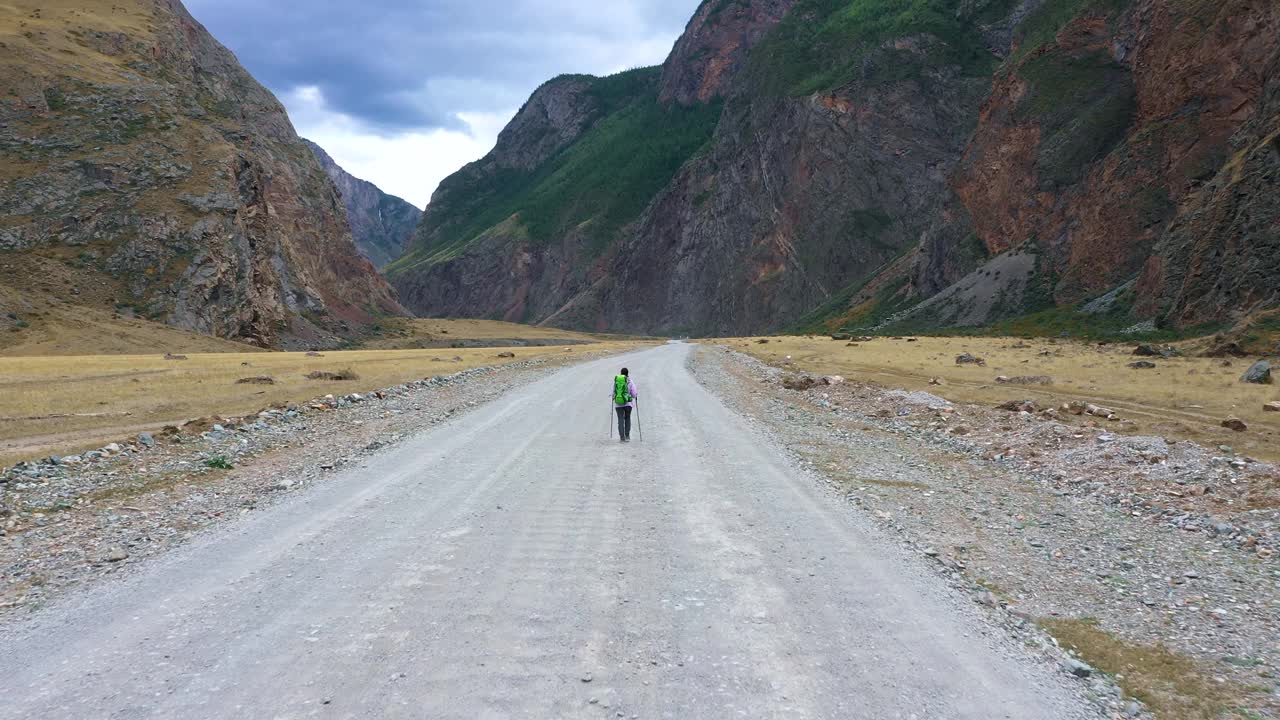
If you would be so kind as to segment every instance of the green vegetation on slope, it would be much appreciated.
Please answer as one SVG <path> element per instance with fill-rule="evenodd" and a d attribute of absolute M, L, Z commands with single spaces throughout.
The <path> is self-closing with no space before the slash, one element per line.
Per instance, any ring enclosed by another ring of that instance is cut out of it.
<path fill-rule="evenodd" d="M 719 103 L 688 107 L 660 104 L 656 94 L 657 68 L 647 68 L 594 79 L 590 94 L 596 99 L 601 118 L 593 128 L 542 166 L 530 172 L 506 169 L 484 174 L 460 174 L 447 181 L 458 186 L 450 189 L 461 201 L 447 217 L 435 219 L 436 226 L 426 230 L 434 235 L 431 246 L 416 249 L 387 269 L 392 274 L 417 265 L 439 263 L 458 256 L 467 246 L 496 227 L 536 244 L 551 243 L 573 230 L 584 234 L 594 254 L 604 250 L 622 227 L 636 219 L 657 193 L 668 184 L 682 165 L 709 140 L 720 115 Z"/>
<path fill-rule="evenodd" d="M 1110 16 L 1127 7 L 1132 0 L 1059 0 L 1042 3 L 1021 22 L 1015 32 L 1014 43 L 1017 48 L 1014 58 L 1019 59 L 1035 50 L 1053 41 L 1060 30 L 1078 17 L 1086 13 Z"/>
<path fill-rule="evenodd" d="M 1136 94 L 1131 73 L 1103 53 L 1094 53 L 1072 56 L 1059 52 L 1048 52 L 1028 60 L 1017 71 L 1028 84 L 1028 92 L 1016 110 L 1020 119 L 1039 122 L 1043 138 L 1037 152 L 1037 167 L 1041 186 L 1046 189 L 1070 185 L 1080 180 L 1092 162 L 1102 157 L 1124 138 L 1137 109 Z"/>
<path fill-rule="evenodd" d="M 800 0 L 778 27 L 752 53 L 750 70 L 752 83 L 763 93 L 801 95 L 830 91 L 857 80 L 874 83 L 898 80 L 919 75 L 930 67 L 959 66 L 966 75 L 989 75 L 998 63 L 978 33 L 980 25 L 1002 16 L 1009 9 L 1013 0 L 990 0 L 974 3 L 973 9 L 958 13 L 953 3 L 945 0 Z M 894 39 L 910 40 L 900 45 L 889 44 Z"/>

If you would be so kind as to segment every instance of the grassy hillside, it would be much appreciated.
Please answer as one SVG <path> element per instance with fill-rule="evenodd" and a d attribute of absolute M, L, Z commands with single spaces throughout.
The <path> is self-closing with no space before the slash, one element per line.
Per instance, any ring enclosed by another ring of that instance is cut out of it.
<path fill-rule="evenodd" d="M 529 173 L 507 169 L 495 173 L 455 175 L 445 182 L 455 184 L 450 195 L 463 200 L 444 217 L 429 218 L 424 234 L 432 239 L 429 245 L 415 248 L 386 270 L 391 276 L 423 264 L 434 264 L 458 256 L 472 242 L 496 228 L 536 244 L 552 243 L 571 229 L 587 233 L 592 249 L 598 253 L 613 239 L 620 228 L 638 217 L 653 197 L 672 179 L 679 168 L 709 139 L 719 116 L 719 105 L 687 107 L 661 105 L 656 97 L 656 83 L 660 68 L 643 68 L 604 78 L 593 78 L 590 93 L 597 99 L 601 117 L 594 127 L 548 162 Z"/>
<path fill-rule="evenodd" d="M 969 11 L 957 11 L 954 3 L 943 0 L 800 0 L 784 20 L 753 53 L 750 77 L 755 89 L 763 93 L 797 95 L 827 92 L 858 80 L 869 82 L 892 81 L 919 74 L 927 68 L 948 65 L 960 66 L 968 75 L 989 75 L 997 64 L 978 31 L 982 24 L 1002 17 L 1013 3 L 1009 0 L 990 0 L 971 3 Z M 918 45 L 923 52 L 913 52 L 908 48 L 886 42 L 896 39 Z"/>

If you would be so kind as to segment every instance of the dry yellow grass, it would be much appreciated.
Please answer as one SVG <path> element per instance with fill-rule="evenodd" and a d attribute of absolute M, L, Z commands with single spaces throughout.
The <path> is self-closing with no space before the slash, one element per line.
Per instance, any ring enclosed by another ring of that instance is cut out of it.
<path fill-rule="evenodd" d="M 507 344 L 567 344 L 636 339 L 612 335 L 579 332 L 546 327 L 527 326 L 498 321 L 464 319 L 458 320 L 393 318 L 382 322 L 384 330 L 379 337 L 365 342 L 362 346 L 368 349 L 411 349 L 424 345 L 446 346 L 452 342 L 474 340 Z"/>
<path fill-rule="evenodd" d="M 1189 658 L 1175 653 L 1162 646 L 1145 646 L 1130 644 L 1103 630 L 1095 621 L 1088 619 L 1045 619 L 1040 623 L 1065 646 L 1075 651 L 1086 661 L 1097 668 L 1112 675 L 1126 692 L 1144 702 L 1158 720 L 1214 720 L 1224 717 L 1250 717 L 1236 711 L 1236 703 L 1243 701 L 1242 689 L 1215 683 L 1206 671 Z"/>
<path fill-rule="evenodd" d="M 322 395 L 369 391 L 409 381 L 480 366 L 503 364 L 537 358 L 571 358 L 577 353 L 620 350 L 636 346 L 636 342 L 612 340 L 574 346 L 405 350 L 366 350 L 323 352 L 318 358 L 302 353 L 241 352 L 187 353 L 187 360 L 165 360 L 164 351 L 176 351 L 166 344 L 147 354 L 113 355 L 0 357 L 0 465 L 33 457 L 94 447 L 138 432 L 209 415 L 238 416 L 256 412 L 273 404 L 304 401 Z M 476 335 L 515 338 L 530 334 L 541 337 L 541 330 L 504 323 L 457 321 L 434 325 L 451 328 L 450 336 L 463 340 Z M 336 373 L 350 369 L 357 379 L 337 381 L 307 379 L 307 375 L 318 372 Z M 237 384 L 240 379 L 269 376 L 275 384 Z M 515 358 L 498 358 L 500 352 L 513 352 Z"/>
<path fill-rule="evenodd" d="M 0 284 L 0 357 L 23 357 L 79 355 L 112 355 L 174 352 L 183 353 L 260 352 L 257 348 L 245 344 L 176 329 L 159 323 L 119 316 L 109 310 L 68 303 L 49 293 L 25 291 Z M 8 313 L 13 313 L 17 320 L 8 319 Z"/>
<path fill-rule="evenodd" d="M 1240 452 L 1271 460 L 1280 460 L 1280 413 L 1263 412 L 1264 403 L 1280 399 L 1280 385 L 1252 385 L 1238 381 L 1251 360 L 1233 360 L 1227 368 L 1220 359 L 1182 357 L 1170 359 L 1134 357 L 1132 344 L 1099 346 L 1079 342 L 998 338 L 921 337 L 910 343 L 906 339 L 878 338 L 849 347 L 830 338 L 782 337 L 760 345 L 753 339 L 732 339 L 723 342 L 775 365 L 782 365 L 788 355 L 796 369 L 927 391 L 955 401 L 994 404 L 1013 399 L 1031 398 L 1048 405 L 1079 399 L 1110 407 L 1134 424 L 1115 428 L 1127 432 L 1190 439 L 1211 445 L 1228 444 Z M 1013 386 L 994 382 L 1000 376 L 1051 376 L 1051 386 Z M 1231 414 L 1246 421 L 1250 428 L 1241 434 L 1221 427 L 1220 422 Z M 957 365 L 954 358 L 965 351 L 986 359 L 986 366 Z M 1129 363 L 1143 359 L 1155 362 L 1157 369 L 1143 370 L 1128 368 Z M 942 385 L 930 385 L 931 378 L 941 378 Z"/>

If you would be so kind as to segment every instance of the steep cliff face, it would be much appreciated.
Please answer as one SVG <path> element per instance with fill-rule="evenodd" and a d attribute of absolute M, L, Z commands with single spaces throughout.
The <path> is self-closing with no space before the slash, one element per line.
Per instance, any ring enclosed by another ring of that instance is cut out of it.
<path fill-rule="evenodd" d="M 1212 3 L 1175 0 L 980 0 L 897 3 L 875 0 L 707 0 L 699 9 L 656 79 L 656 108 L 665 114 L 704 110 L 714 126 L 658 187 L 629 195 L 644 202 L 601 233 L 596 213 L 627 186 L 611 183 L 609 157 L 589 139 L 609 123 L 608 114 L 578 113 L 579 122 L 555 122 L 547 112 L 524 112 L 493 157 L 463 171 L 432 203 L 415 242 L 416 263 L 399 265 L 393 276 L 417 311 L 490 315 L 579 327 L 653 332 L 748 333 L 806 324 L 840 327 L 979 325 L 1052 307 L 1101 309 L 1123 324 L 1149 320 L 1178 327 L 1231 319 L 1238 312 L 1276 303 L 1275 75 L 1280 5 L 1264 0 Z M 559 171 L 569 161 L 602 169 L 599 182 L 613 193 L 541 194 L 548 203 L 492 202 L 522 172 L 568 187 Z M 633 135 L 654 134 L 654 120 L 636 117 Z M 517 171 L 497 162 L 501 156 L 524 157 Z M 540 223 L 547 214 L 579 222 Z"/>
<path fill-rule="evenodd" d="M 663 102 L 676 102 L 686 105 L 708 102 L 725 94 L 741 71 L 755 45 L 782 20 L 797 0 L 718 0 L 702 4 L 675 45 L 669 58 L 664 64 L 659 96 Z"/>
<path fill-rule="evenodd" d="M 1138 0 L 1044 5 L 1027 16 L 1014 35 L 1015 51 L 999 72 L 951 184 L 988 255 L 1029 251 L 1039 258 L 1017 288 L 997 282 L 978 283 L 987 293 L 1012 291 L 1003 305 L 964 323 L 972 324 L 1051 307 L 1111 312 L 1122 324 L 1149 320 L 1174 329 L 1229 322 L 1250 311 L 1278 303 L 1276 231 L 1280 218 L 1274 199 L 1275 169 L 1267 140 L 1280 124 L 1274 77 L 1280 45 L 1280 5 L 1262 0 L 1209 3 Z M 972 262 L 938 270 L 966 233 L 943 226 L 923 248 L 916 278 L 920 298 L 936 293 L 975 267 Z M 926 324 L 952 324 L 955 315 L 936 300 L 907 315 Z M 1080 304 L 1101 296 L 1102 303 Z"/>
<path fill-rule="evenodd" d="M 605 78 L 577 76 L 559 77 L 540 88 L 500 136 L 493 152 L 444 181 L 433 197 L 408 253 L 386 269 L 408 306 L 425 315 L 480 315 L 516 321 L 541 321 L 605 273 L 619 238 L 625 235 L 647 205 L 712 133 L 719 106 L 672 107 L 657 101 L 658 70 L 650 67 Z"/>
<path fill-rule="evenodd" d="M 175 0 L 126 0 L 83 7 L 18 0 L 0 8 L 0 154 L 4 155 L 0 177 L 0 283 L 26 293 L 50 295 L 164 321 L 177 327 L 271 346 L 332 343 L 382 314 L 403 312 L 389 287 L 355 248 L 340 198 L 315 157 L 296 135 L 283 108 Z"/>
<path fill-rule="evenodd" d="M 355 177 L 339 166 L 327 152 L 313 142 L 304 139 L 304 143 L 311 149 L 338 190 L 345 206 L 354 241 L 359 251 L 377 267 L 382 268 L 402 255 L 422 215 L 422 211 L 403 199 L 385 193 L 372 183 Z"/>

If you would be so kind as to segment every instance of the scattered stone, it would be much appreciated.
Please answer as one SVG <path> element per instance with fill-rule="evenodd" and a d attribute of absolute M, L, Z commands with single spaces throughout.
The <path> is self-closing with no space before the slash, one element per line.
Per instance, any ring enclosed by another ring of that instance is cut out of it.
<path fill-rule="evenodd" d="M 164 358 L 165 360 L 174 361 L 179 361 L 186 360 L 189 358 L 185 355 L 175 354 L 169 353 L 165 353 Z"/>
<path fill-rule="evenodd" d="M 756 339 L 756 344 L 767 344 L 771 341 L 770 340 L 766 338 Z"/>
<path fill-rule="evenodd" d="M 1142 344 L 1137 346 L 1132 355 L 1144 357 L 1161 357 L 1167 359 L 1180 355 L 1178 350 L 1169 345 L 1159 346 L 1148 344 Z"/>
<path fill-rule="evenodd" d="M 1085 409 L 1085 414 L 1097 417 L 1101 417 L 1110 420 L 1114 420 L 1118 419 L 1117 414 L 1111 409 L 1091 404 L 1086 404 Z"/>
<path fill-rule="evenodd" d="M 1264 404 L 1263 409 L 1264 412 L 1280 412 L 1280 401 L 1275 401 Z"/>
<path fill-rule="evenodd" d="M 1029 399 L 1023 400 L 1011 400 L 996 406 L 997 409 L 1004 410 L 1011 412 L 1022 412 L 1033 413 L 1037 412 L 1041 409 L 1036 402 Z"/>
<path fill-rule="evenodd" d="M 151 448 L 155 446 L 156 442 L 152 434 L 151 433 L 143 432 L 138 437 L 139 443 L 146 447 Z"/>
<path fill-rule="evenodd" d="M 128 559 L 129 555 L 126 549 L 121 546 L 115 546 L 108 550 L 104 558 L 108 562 L 114 563 L 121 562 Z"/>
<path fill-rule="evenodd" d="M 1016 376 L 1012 377 L 1002 376 L 996 377 L 996 382 L 1002 384 L 1027 385 L 1043 385 L 1045 386 L 1053 384 L 1052 378 L 1045 376 Z"/>
<path fill-rule="evenodd" d="M 338 372 L 320 371 L 315 371 L 308 373 L 305 377 L 310 380 L 335 381 L 350 381 L 359 379 L 358 374 L 349 369 L 345 369 Z"/>
<path fill-rule="evenodd" d="M 515 352 L 506 351 L 501 353 L 496 356 L 503 359 L 516 357 Z"/>
<path fill-rule="evenodd" d="M 1241 377 L 1242 382 L 1254 384 L 1269 384 L 1273 383 L 1270 363 L 1264 360 L 1260 360 L 1252 365 Z"/>
<path fill-rule="evenodd" d="M 307 357 L 320 358 L 325 356 L 319 352 L 312 350 L 314 351 L 309 351 L 304 354 Z"/>
<path fill-rule="evenodd" d="M 1202 357 L 1213 358 L 1218 358 L 1233 357 L 1242 358 L 1247 356 L 1245 350 L 1237 343 L 1216 339 L 1213 345 L 1202 353 Z"/>
<path fill-rule="evenodd" d="M 813 377 L 806 375 L 788 375 L 783 377 L 782 382 L 783 387 L 789 390 L 798 391 L 806 391 L 817 385 L 818 381 Z"/>
<path fill-rule="evenodd" d="M 821 381 L 823 385 L 832 386 L 843 384 L 845 380 L 842 376 L 836 375 L 830 375 L 828 376 L 824 376 Z"/>
<path fill-rule="evenodd" d="M 966 352 L 960 355 L 955 358 L 955 364 L 960 365 L 971 364 L 981 366 L 986 366 L 986 361 L 982 358 L 978 357 Z"/>
<path fill-rule="evenodd" d="M 1128 364 L 1128 367 L 1135 369 L 1153 369 L 1157 367 L 1156 364 L 1148 361 L 1137 361 Z"/>
<path fill-rule="evenodd" d="M 1073 675 L 1079 678 L 1087 678 L 1091 676 L 1094 671 L 1092 667 L 1086 663 L 1074 658 L 1068 658 L 1065 663 L 1066 669 Z"/>
<path fill-rule="evenodd" d="M 1243 432 L 1248 429 L 1248 425 L 1242 420 L 1236 417 L 1232 416 L 1225 419 L 1220 423 L 1222 427 L 1238 432 Z"/>
<path fill-rule="evenodd" d="M 833 334 L 831 337 L 832 340 L 837 341 L 851 341 L 853 336 L 846 334 Z"/>
<path fill-rule="evenodd" d="M 238 379 L 235 384 L 247 385 L 245 384 L 260 385 L 275 385 L 275 380 L 269 376 L 256 376 Z"/>
<path fill-rule="evenodd" d="M 581 681 L 584 683 L 589 683 L 593 681 L 593 674 L 590 672 L 585 672 L 581 677 Z"/>

